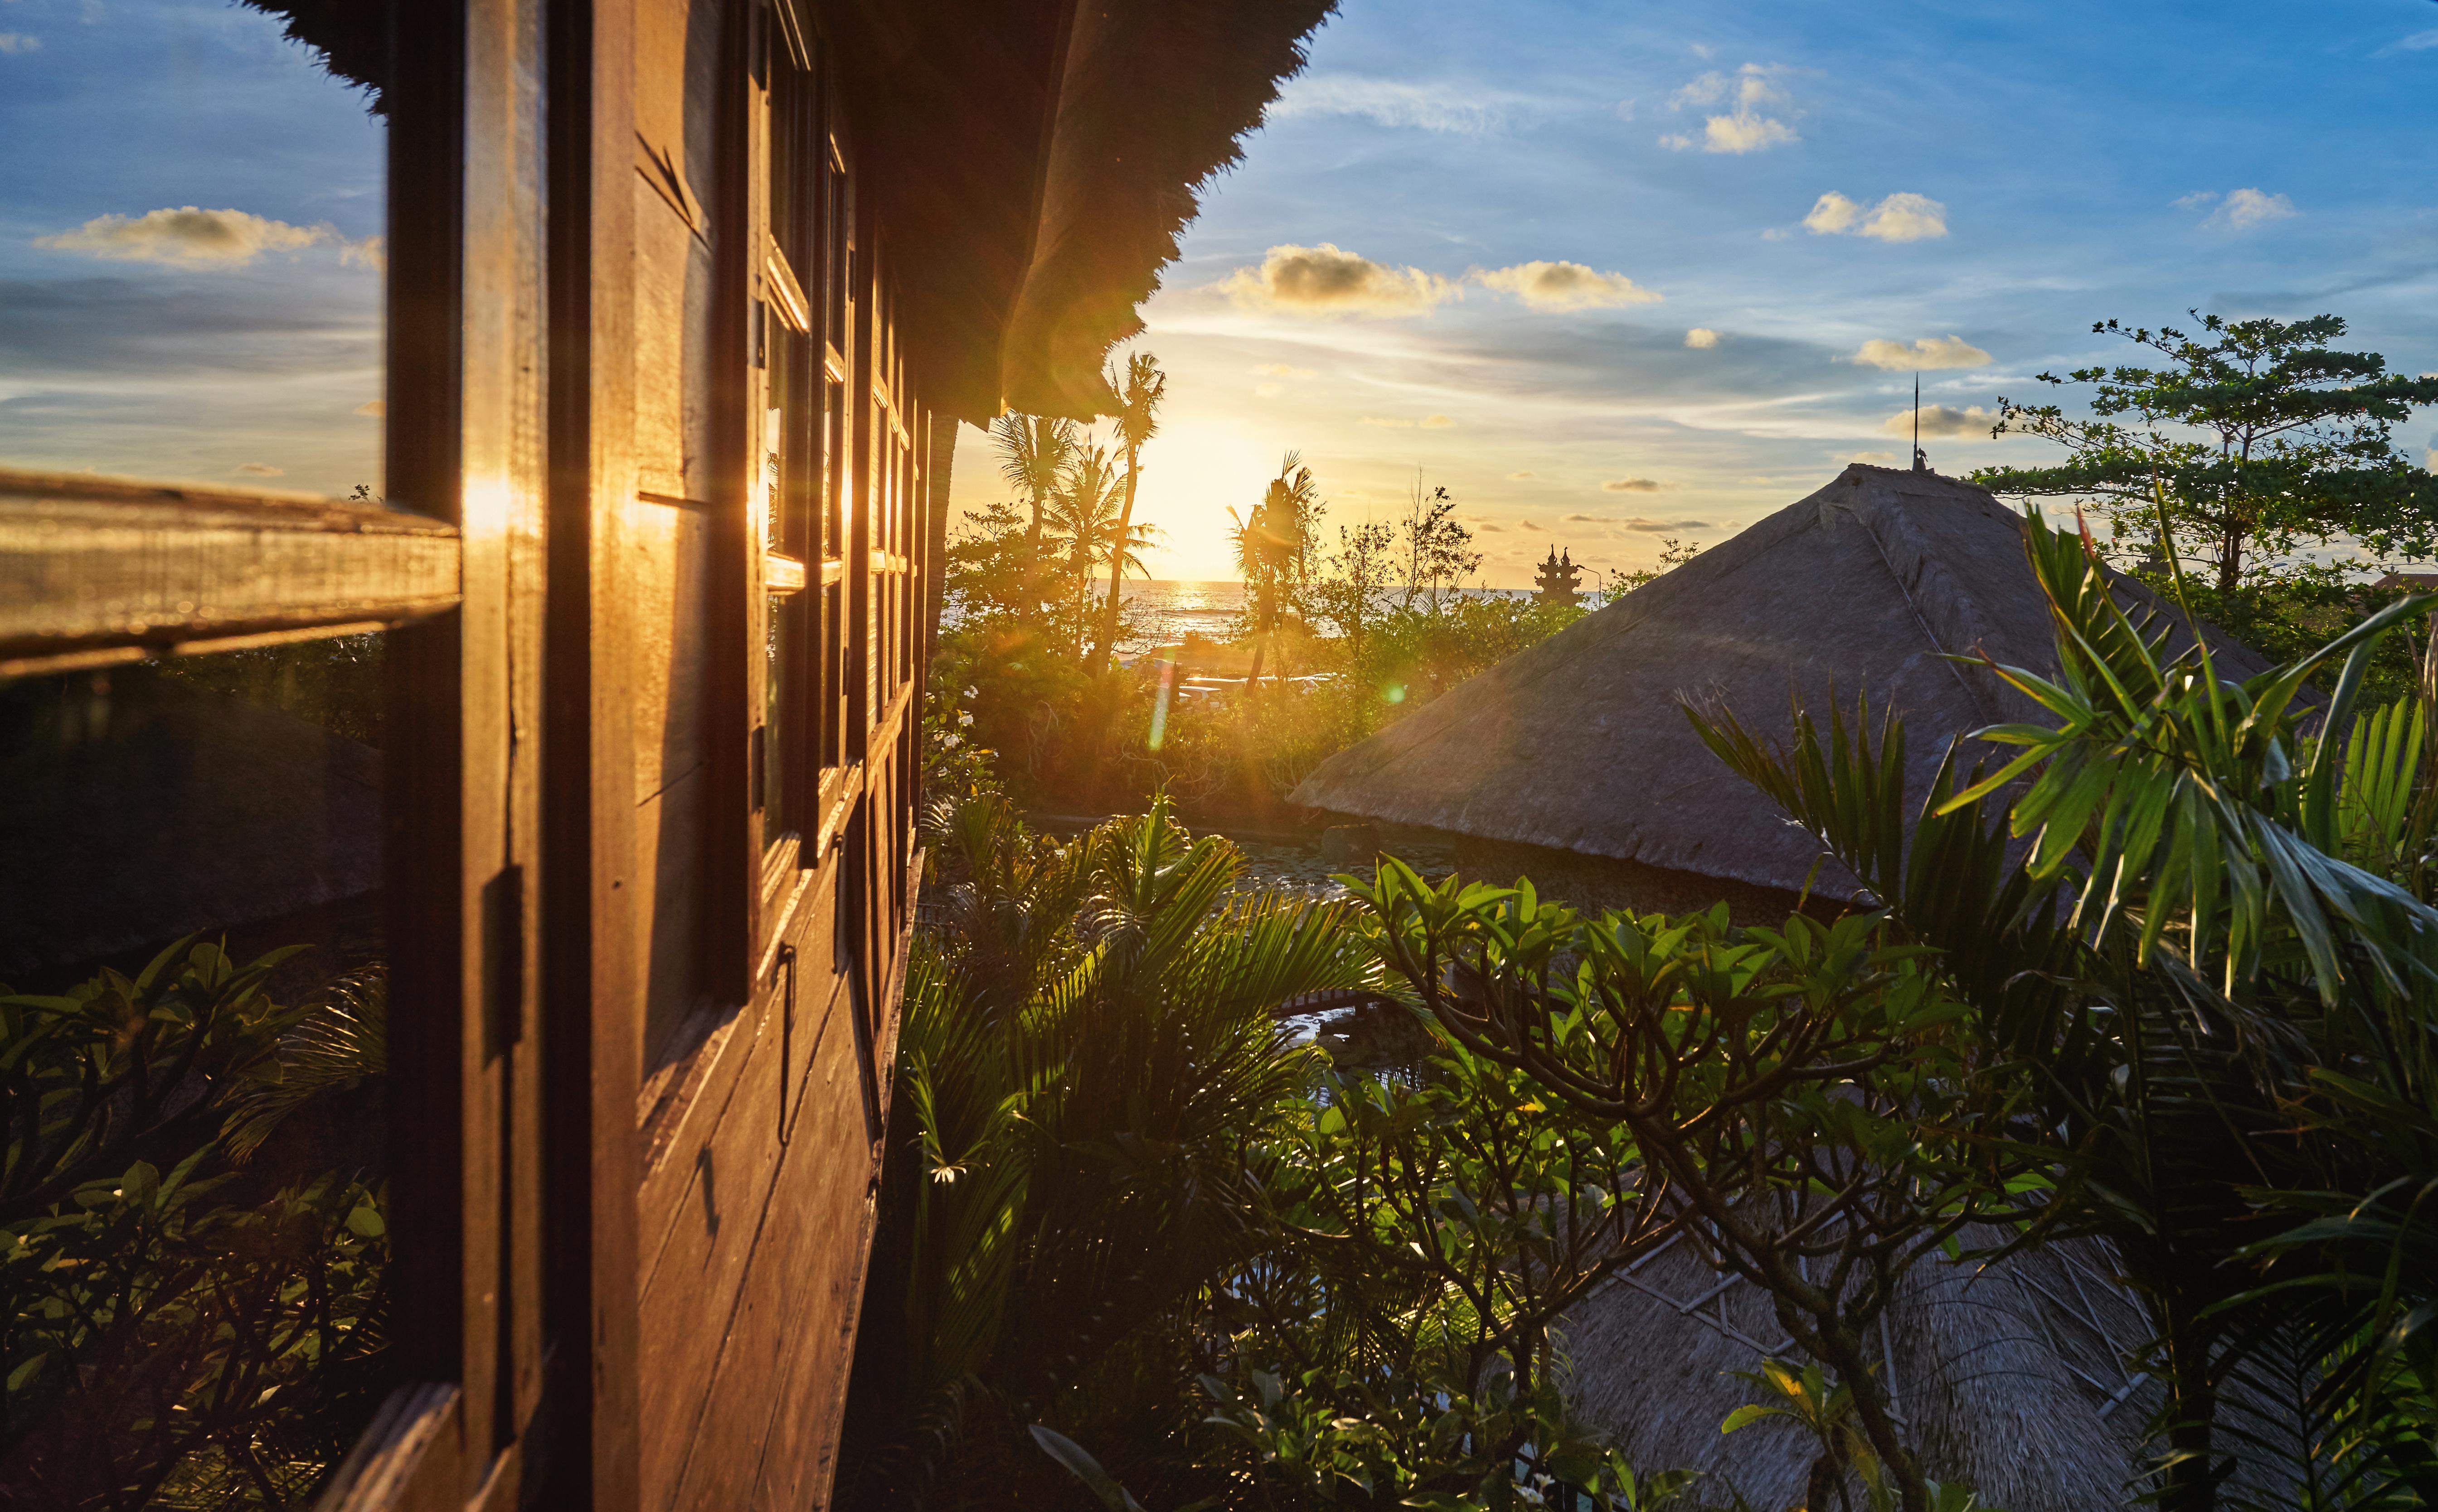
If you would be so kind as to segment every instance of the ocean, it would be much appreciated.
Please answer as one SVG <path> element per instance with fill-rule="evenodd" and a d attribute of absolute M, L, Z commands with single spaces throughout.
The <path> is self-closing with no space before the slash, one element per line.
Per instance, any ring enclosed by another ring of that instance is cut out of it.
<path fill-rule="evenodd" d="M 1181 641 L 1191 634 L 1224 642 L 1235 627 L 1246 601 L 1247 589 L 1241 581 L 1130 580 L 1122 588 L 1122 602 L 1131 609 L 1136 629 L 1121 642 L 1120 651 L 1131 654 Z M 1533 596 L 1530 589 L 1475 589 L 1465 590 L 1475 595 L 1519 599 Z M 1379 601 L 1384 609 L 1403 598 L 1403 589 L 1383 590 Z"/>

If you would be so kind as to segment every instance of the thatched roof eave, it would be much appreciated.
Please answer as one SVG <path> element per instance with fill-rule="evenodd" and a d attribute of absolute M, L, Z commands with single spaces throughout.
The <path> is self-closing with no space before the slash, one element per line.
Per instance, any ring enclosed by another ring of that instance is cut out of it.
<path fill-rule="evenodd" d="M 902 281 L 901 325 L 927 399 L 945 414 L 981 424 L 1004 409 L 1085 419 L 1116 408 L 1101 371 L 1109 346 L 1141 329 L 1135 308 L 1153 292 L 1208 180 L 1241 157 L 1240 138 L 1259 125 L 1281 80 L 1302 67 L 1304 40 L 1334 8 L 1334 0 L 1173 0 L 1123 6 L 1070 0 L 1008 0 L 909 8 L 875 0 L 810 0 L 823 34 L 838 46 L 867 193 L 877 194 L 883 233 Z"/>

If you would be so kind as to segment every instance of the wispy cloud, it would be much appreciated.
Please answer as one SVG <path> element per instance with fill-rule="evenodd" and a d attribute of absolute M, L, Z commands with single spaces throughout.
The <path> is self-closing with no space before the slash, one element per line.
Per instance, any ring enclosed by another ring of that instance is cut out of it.
<path fill-rule="evenodd" d="M 1708 349 L 1716 347 L 1720 340 L 1720 332 L 1714 329 L 1697 326 L 1687 330 L 1683 344 L 1689 349 Z"/>
<path fill-rule="evenodd" d="M 1271 247 L 1259 268 L 1241 268 L 1216 286 L 1240 308 L 1325 318 L 1347 316 L 1385 318 L 1427 314 L 1441 302 L 1463 297 L 1458 282 L 1411 267 L 1398 269 L 1325 242 L 1312 247 L 1285 244 Z"/>
<path fill-rule="evenodd" d="M 2300 213 L 2287 195 L 2267 193 L 2255 187 L 2243 187 L 2229 192 L 2212 214 L 2201 222 L 2204 227 L 2238 233 L 2247 232 L 2274 221 L 2297 217 Z"/>
<path fill-rule="evenodd" d="M 1505 126 L 1520 101 L 1514 97 L 1458 84 L 1407 82 L 1344 74 L 1302 75 L 1289 81 L 1266 114 L 1272 119 L 1320 116 L 1356 116 L 1388 127 L 1470 134 L 1484 133 Z"/>
<path fill-rule="evenodd" d="M 1360 417 L 1358 423 L 1385 429 L 1448 429 L 1457 425 L 1451 416 L 1441 413 L 1435 413 L 1418 419 L 1367 415 Z"/>
<path fill-rule="evenodd" d="M 1991 354 L 1951 334 L 1945 337 L 1918 339 L 1909 344 L 1883 339 L 1867 340 L 1850 360 L 1856 363 L 1889 370 L 1929 370 L 1980 367 L 1992 361 Z"/>
<path fill-rule="evenodd" d="M 1925 437 L 1987 441 L 1992 439 L 1989 432 L 2002 417 L 1999 411 L 1977 406 L 1962 408 L 1934 404 L 1923 406 L 1919 412 L 1919 433 Z M 1879 429 L 1883 433 L 1899 436 L 1911 436 L 1915 424 L 1915 412 L 1909 408 L 1886 418 Z"/>
<path fill-rule="evenodd" d="M 1473 270 L 1468 276 L 1486 287 L 1515 294 L 1529 308 L 1538 311 L 1558 312 L 1662 301 L 1664 295 L 1638 285 L 1623 273 L 1599 272 L 1578 262 L 1536 260 L 1494 270 Z"/>
<path fill-rule="evenodd" d="M 2408 35 L 2379 51 L 2379 57 L 2401 52 L 2424 51 L 2438 47 L 2438 29 L 2430 29 Z"/>
<path fill-rule="evenodd" d="M 1666 485 L 1655 480 L 1639 477 L 1627 477 L 1603 482 L 1600 485 L 1602 491 L 1649 493 L 1658 491 Z"/>
<path fill-rule="evenodd" d="M 1719 71 L 1705 72 L 1673 94 L 1670 103 L 1676 110 L 1730 103 L 1727 113 L 1708 115 L 1699 137 L 1687 132 L 1661 135 L 1660 144 L 1674 150 L 1687 150 L 1698 146 L 1705 151 L 1740 155 L 1801 140 L 1785 121 L 1760 114 L 1762 106 L 1787 103 L 1787 98 L 1772 82 L 1773 77 L 1785 71 L 1780 67 L 1747 62 L 1732 76 Z"/>
<path fill-rule="evenodd" d="M 1526 481 L 1535 479 L 1537 475 L 1532 471 L 1528 469 L 1512 472 L 1507 475 L 1508 481 Z"/>
<path fill-rule="evenodd" d="M 232 469 L 236 474 L 262 477 L 276 477 L 285 475 L 285 468 L 258 462 L 247 462 Z"/>
<path fill-rule="evenodd" d="M 1253 366 L 1251 371 L 1257 375 L 1269 378 L 1299 379 L 1308 379 L 1316 376 L 1315 370 L 1282 363 L 1265 363 Z"/>
<path fill-rule="evenodd" d="M 0 32 L 0 55 L 11 55 L 34 52 L 41 48 L 40 38 L 27 34 Z"/>
<path fill-rule="evenodd" d="M 1915 192 L 1892 193 L 1868 208 L 1834 190 L 1822 194 L 1801 223 L 1815 235 L 1853 234 L 1895 243 L 1947 236 L 1946 205 Z"/>
<path fill-rule="evenodd" d="M 336 245 L 344 264 L 383 267 L 381 239 L 349 240 L 328 225 L 300 226 L 234 209 L 205 209 L 192 206 L 155 209 L 138 217 L 105 214 L 73 230 L 37 237 L 36 247 L 80 253 L 113 260 L 150 262 L 190 268 L 241 269 L 265 253 L 295 253 L 319 245 Z"/>

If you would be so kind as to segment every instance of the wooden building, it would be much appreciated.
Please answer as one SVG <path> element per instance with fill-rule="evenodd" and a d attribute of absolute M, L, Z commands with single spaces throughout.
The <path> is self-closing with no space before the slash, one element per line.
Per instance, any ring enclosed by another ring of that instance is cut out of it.
<path fill-rule="evenodd" d="M 0 474 L 0 677 L 27 678 L 379 629 L 387 632 L 380 892 L 391 970 L 391 1333 L 403 1377 L 330 1484 L 326 1507 L 799 1508 L 824 1504 L 858 1317 L 914 889 L 921 708 L 954 426 L 1014 409 L 1082 416 L 1105 407 L 1103 359 L 1170 257 L 1200 181 L 1233 158 L 1328 0 L 1075 5 L 1072 0 L 455 0 L 391 9 L 254 1 L 374 97 L 387 122 L 386 502 L 24 471 Z"/>

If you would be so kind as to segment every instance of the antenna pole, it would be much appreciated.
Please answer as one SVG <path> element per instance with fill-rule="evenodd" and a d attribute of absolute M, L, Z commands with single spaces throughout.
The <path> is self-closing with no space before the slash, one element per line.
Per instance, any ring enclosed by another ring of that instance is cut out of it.
<path fill-rule="evenodd" d="M 1913 469 L 1917 472 L 1927 471 L 1926 457 L 1919 445 L 1919 389 L 1917 370 L 1914 377 L 1913 436 Z"/>

